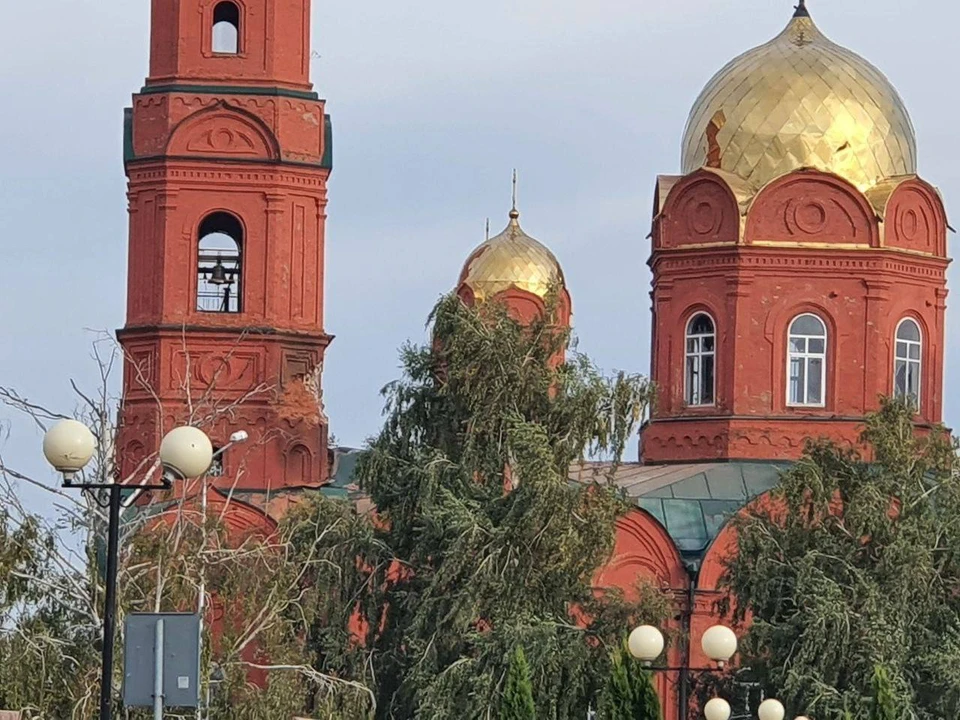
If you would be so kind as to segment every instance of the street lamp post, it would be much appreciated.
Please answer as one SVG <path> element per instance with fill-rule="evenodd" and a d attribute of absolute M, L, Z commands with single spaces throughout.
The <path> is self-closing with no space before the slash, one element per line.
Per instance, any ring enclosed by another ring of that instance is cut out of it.
<path fill-rule="evenodd" d="M 717 665 L 715 667 L 692 669 L 685 667 L 654 666 L 653 664 L 663 653 L 665 646 L 665 640 L 660 630 L 654 626 L 644 625 L 633 630 L 628 639 L 628 647 L 632 656 L 654 671 L 687 673 L 694 672 L 703 673 L 722 672 L 725 666 L 736 654 L 738 642 L 735 634 L 731 629 L 721 625 L 712 626 L 704 632 L 701 638 L 701 647 L 705 655 Z M 729 702 L 721 698 L 712 698 L 704 705 L 703 712 L 706 720 L 731 720 L 732 710 Z M 770 698 L 763 701 L 757 710 L 759 720 L 784 720 L 786 711 L 782 703 L 775 699 Z M 680 710 L 682 719 L 686 720 L 688 708 L 683 706 Z M 794 720 L 809 720 L 800 715 Z"/>
<path fill-rule="evenodd" d="M 43 452 L 49 463 L 63 476 L 65 488 L 75 488 L 83 490 L 109 490 L 106 586 L 103 625 L 103 640 L 100 703 L 100 720 L 111 720 L 113 655 L 115 630 L 118 551 L 120 515 L 124 490 L 145 490 L 170 489 L 173 480 L 200 476 L 206 473 L 212 463 L 213 451 L 211 441 L 203 431 L 193 427 L 178 427 L 168 433 L 160 443 L 160 458 L 162 469 L 161 482 L 153 484 L 126 485 L 116 482 L 73 482 L 96 452 L 96 440 L 92 432 L 83 424 L 74 420 L 61 420 L 48 430 L 43 439 Z"/>

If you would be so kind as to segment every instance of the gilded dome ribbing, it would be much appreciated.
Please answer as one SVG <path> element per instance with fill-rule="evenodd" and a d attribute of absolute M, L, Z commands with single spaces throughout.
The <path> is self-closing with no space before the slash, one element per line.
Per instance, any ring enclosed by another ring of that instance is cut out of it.
<path fill-rule="evenodd" d="M 562 289 L 564 280 L 560 265 L 553 253 L 541 243 L 525 233 L 519 225 L 519 212 L 512 210 L 509 223 L 503 232 L 481 244 L 469 255 L 461 274 L 460 283 L 468 286 L 478 301 L 483 301 L 511 288 L 523 290 L 543 299 L 554 286 Z"/>
<path fill-rule="evenodd" d="M 916 173 L 916 136 L 906 108 L 894 87 L 878 69 L 856 54 L 830 41 L 820 32 L 801 3 L 796 15 L 778 37 L 737 57 L 718 72 L 701 93 L 690 114 L 682 144 L 682 166 L 684 174 L 709 165 L 736 174 L 758 189 L 772 180 L 801 167 L 812 167 L 840 175 L 864 191 L 885 178 Z"/>

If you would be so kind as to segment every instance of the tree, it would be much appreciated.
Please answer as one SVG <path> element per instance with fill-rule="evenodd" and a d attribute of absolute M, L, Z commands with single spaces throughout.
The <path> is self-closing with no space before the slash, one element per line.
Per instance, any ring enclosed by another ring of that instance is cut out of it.
<path fill-rule="evenodd" d="M 622 373 L 606 378 L 585 357 L 575 354 L 561 365 L 554 361 L 567 345 L 569 335 L 543 319 L 521 326 L 497 302 L 470 309 L 454 296 L 443 299 L 432 314 L 432 343 L 424 347 L 406 346 L 402 352 L 403 378 L 386 388 L 386 423 L 359 464 L 358 477 L 378 511 L 378 538 L 388 555 L 365 563 L 374 572 L 372 609 L 386 608 L 369 626 L 364 643 L 372 652 L 380 718 L 486 718 L 497 707 L 508 675 L 504 660 L 520 644 L 526 649 L 538 717 L 581 720 L 603 684 L 609 665 L 608 649 L 616 645 L 638 610 L 611 594 L 599 598 L 591 581 L 612 550 L 616 518 L 628 508 L 604 474 L 588 486 L 569 481 L 570 464 L 598 452 L 617 464 L 651 397 L 651 388 L 643 378 Z"/>
<path fill-rule="evenodd" d="M 621 646 L 615 650 L 612 656 L 610 673 L 600 701 L 599 710 L 599 720 L 662 720 L 660 703 L 649 672 L 635 659 L 631 656 L 626 646 Z"/>
<path fill-rule="evenodd" d="M 536 713 L 528 666 L 524 652 L 521 646 L 517 646 L 511 657 L 507 679 L 500 706 L 499 720 L 536 720 Z"/>
<path fill-rule="evenodd" d="M 118 648 L 122 648 L 123 616 L 129 612 L 183 611 L 204 608 L 204 647 L 201 676 L 212 697 L 210 719 L 274 720 L 317 708 L 349 708 L 348 718 L 361 718 L 373 701 L 367 686 L 352 679 L 344 633 L 321 633 L 321 610 L 343 627 L 351 605 L 335 606 L 345 592 L 340 566 L 351 564 L 363 529 L 352 507 L 317 496 L 309 514 L 291 512 L 273 532 L 236 533 L 223 522 L 229 500 L 201 480 L 179 483 L 171 493 L 155 493 L 124 511 L 118 570 Z M 106 512 L 99 494 L 67 491 L 12 467 L 0 459 L 0 706 L 21 711 L 25 720 L 47 718 L 84 719 L 96 716 L 100 674 Z M 118 351 L 113 344 L 95 344 L 102 384 L 96 393 L 79 393 L 80 417 L 97 435 L 99 450 L 85 477 L 102 482 L 116 475 L 113 453 L 118 408 L 109 395 L 110 375 Z M 28 417 L 41 430 L 65 415 L 34 404 L 9 387 L 0 387 L 0 403 Z M 206 428 L 246 400 L 219 403 L 216 392 L 195 393 L 190 420 Z M 21 501 L 25 484 L 40 490 L 51 501 L 46 514 L 29 511 Z M 118 651 L 114 671 L 115 691 L 120 691 L 122 653 Z M 158 460 L 150 456 L 135 473 L 151 473 Z M 206 684 L 216 667 L 224 677 L 215 688 Z M 336 718 L 334 711 L 320 716 Z"/>
<path fill-rule="evenodd" d="M 872 706 L 869 720 L 900 720 L 898 713 L 898 703 L 891 685 L 888 673 L 883 666 L 879 665 L 874 670 L 872 689 Z"/>
<path fill-rule="evenodd" d="M 886 717 L 929 719 L 954 717 L 960 704 L 960 477 L 955 447 L 942 429 L 918 430 L 908 407 L 887 401 L 878 412 L 867 419 L 860 452 L 823 443 L 813 444 L 802 459 L 788 471 L 768 502 L 757 503 L 737 522 L 739 554 L 730 562 L 727 579 L 741 619 L 749 610 L 753 622 L 741 648 L 742 663 L 768 692 L 809 715 L 826 720 L 841 718 L 847 709 L 852 720 L 866 720 L 872 711 Z"/>

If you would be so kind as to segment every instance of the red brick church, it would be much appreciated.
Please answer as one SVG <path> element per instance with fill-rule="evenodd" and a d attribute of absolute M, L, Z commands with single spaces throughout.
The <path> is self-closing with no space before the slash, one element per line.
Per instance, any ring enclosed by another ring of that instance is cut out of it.
<path fill-rule="evenodd" d="M 690 631 L 691 649 L 673 648 L 670 665 L 706 667 L 698 639 L 716 621 L 715 606 L 724 560 L 734 546 L 733 532 L 724 526 L 731 515 L 772 488 L 783 465 L 801 456 L 807 438 L 825 437 L 856 445 L 865 414 L 878 408 L 880 396 L 897 396 L 915 403 L 919 426 L 941 422 L 947 257 L 945 208 L 937 190 L 917 175 L 916 135 L 903 101 L 878 68 L 823 35 L 801 2 L 786 28 L 772 40 L 733 59 L 710 80 L 691 109 L 683 139 L 681 175 L 660 175 L 655 188 L 651 241 L 653 335 L 651 345 L 651 378 L 659 386 L 659 402 L 641 433 L 640 464 L 619 469 L 617 481 L 639 508 L 620 522 L 615 556 L 600 577 L 603 584 L 630 588 L 639 574 L 675 591 L 683 623 Z M 658 679 L 668 719 L 677 717 L 678 677 L 662 673 Z"/>
<path fill-rule="evenodd" d="M 638 507 L 619 523 L 616 552 L 598 582 L 631 590 L 641 576 L 673 591 L 693 648 L 674 647 L 670 664 L 702 667 L 698 636 L 713 623 L 723 559 L 733 546 L 727 519 L 776 485 L 780 468 L 799 457 L 808 438 L 822 436 L 855 444 L 863 417 L 887 394 L 915 402 L 919 426 L 941 421 L 947 223 L 941 198 L 917 173 L 916 137 L 903 101 L 879 70 L 822 34 L 801 2 L 783 33 L 727 63 L 708 83 L 690 111 L 683 142 L 680 174 L 657 177 L 650 240 L 653 326 L 650 373 L 661 396 L 641 434 L 639 462 L 618 468 L 615 480 Z M 126 113 L 124 147 L 130 216 L 127 322 L 118 335 L 125 351 L 124 406 L 118 447 L 128 475 L 155 453 L 163 432 L 178 423 L 214 419 L 207 431 L 219 448 L 238 430 L 249 431 L 252 440 L 225 453 L 212 471 L 214 486 L 234 528 L 268 527 L 305 491 L 348 495 L 356 452 L 328 447 L 321 381 L 324 354 L 332 339 L 324 324 L 324 231 L 333 142 L 331 121 L 310 80 L 310 0 L 153 0 L 149 75 Z M 562 319 L 569 320 L 573 304 L 556 256 L 523 231 L 515 207 L 505 230 L 470 253 L 454 290 L 467 302 L 503 299 L 523 318 L 542 311 L 548 288 L 560 284 Z M 682 688 L 675 675 L 659 677 L 668 719 L 676 717 Z M 577 480 L 599 470 L 590 463 L 571 472 Z"/>

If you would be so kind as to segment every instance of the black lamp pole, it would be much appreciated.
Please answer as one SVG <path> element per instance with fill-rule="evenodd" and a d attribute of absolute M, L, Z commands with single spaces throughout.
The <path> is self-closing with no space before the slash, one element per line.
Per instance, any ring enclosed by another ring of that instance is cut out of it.
<path fill-rule="evenodd" d="M 113 720 L 112 709 L 112 689 L 116 617 L 120 512 L 123 502 L 123 490 L 167 490 L 172 486 L 166 476 L 162 482 L 148 485 L 139 484 L 127 486 L 120 483 L 71 483 L 72 475 L 66 475 L 63 487 L 84 490 L 109 490 L 108 511 L 108 528 L 106 562 L 105 593 L 103 624 L 103 640 L 100 697 L 100 720 Z"/>
<path fill-rule="evenodd" d="M 100 705 L 100 720 L 112 720 L 112 685 L 115 627 L 118 554 L 120 512 L 122 497 L 121 484 L 111 484 L 109 491 L 108 534 L 107 553 L 106 586 L 103 628 L 103 642 Z"/>
<path fill-rule="evenodd" d="M 76 482 L 96 451 L 97 441 L 90 429 L 76 420 L 62 419 L 47 431 L 44 437 L 43 450 L 48 461 L 63 477 L 63 487 L 85 491 L 108 491 L 108 526 L 103 624 L 101 681 L 100 694 L 100 720 L 112 720 L 114 650 L 116 623 L 120 519 L 125 490 L 132 493 L 130 503 L 143 491 L 171 489 L 173 481 L 187 477 L 181 466 L 197 477 L 207 472 L 214 456 L 209 438 L 199 429 L 187 426 L 176 428 L 163 437 L 160 448 L 160 477 L 148 483 L 96 482 Z M 231 436 L 231 443 L 247 440 L 247 432 L 241 431 Z M 92 500 L 103 508 L 102 498 L 93 493 Z M 111 478 L 109 472 L 100 479 Z"/>

